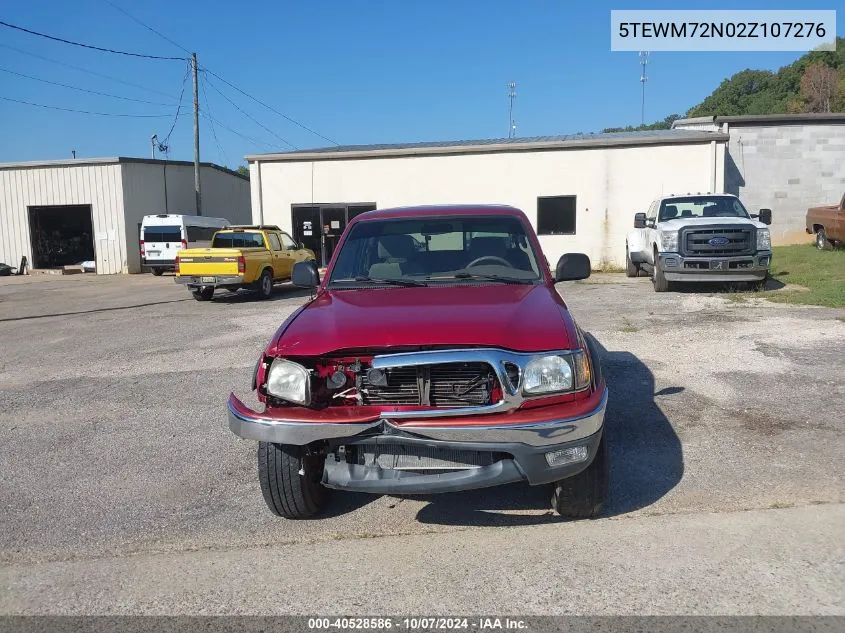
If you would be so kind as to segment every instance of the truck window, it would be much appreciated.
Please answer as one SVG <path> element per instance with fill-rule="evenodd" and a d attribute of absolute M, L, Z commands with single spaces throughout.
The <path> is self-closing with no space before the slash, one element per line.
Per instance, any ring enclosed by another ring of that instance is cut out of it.
<path fill-rule="evenodd" d="M 276 234 L 268 233 L 268 238 L 270 245 L 272 251 L 278 251 L 282 250 L 282 248 L 278 238 Z"/>
<path fill-rule="evenodd" d="M 285 250 L 295 250 L 297 247 L 296 242 L 289 236 L 285 233 L 280 233 L 281 241 L 283 246 Z"/>
<path fill-rule="evenodd" d="M 221 232 L 216 234 L 212 243 L 212 247 L 217 248 L 252 248 L 256 247 L 263 248 L 265 246 L 263 237 L 261 233 L 249 232 Z"/>

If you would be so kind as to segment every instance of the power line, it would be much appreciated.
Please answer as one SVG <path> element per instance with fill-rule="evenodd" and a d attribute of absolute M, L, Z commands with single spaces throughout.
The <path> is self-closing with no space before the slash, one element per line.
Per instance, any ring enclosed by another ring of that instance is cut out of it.
<path fill-rule="evenodd" d="M 16 30 L 51 40 L 92 50 L 133 57 L 140 58 L 160 60 L 183 60 L 183 57 L 177 57 L 159 56 L 130 52 L 106 48 L 73 41 L 53 36 L 28 29 L 2 21 L 0 21 L 0 25 Z"/>
<path fill-rule="evenodd" d="M 153 115 L 135 114 L 110 113 L 90 111 L 66 108 L 57 106 L 35 103 L 2 96 L 0 96 L 0 100 L 8 101 L 42 108 L 93 115 L 132 118 L 166 118 L 170 115 L 162 114 Z"/>
<path fill-rule="evenodd" d="M 218 152 L 218 156 L 222 165 L 227 162 L 227 161 L 217 136 L 213 120 L 209 116 L 209 120 L 212 133 Z M 200 84 L 205 102 L 206 108 L 209 112 L 209 115 L 211 115 L 210 103 L 208 99 L 205 84 L 208 81 L 204 75 L 200 77 L 202 81 Z"/>
<path fill-rule="evenodd" d="M 204 71 L 213 76 L 240 93 L 292 123 L 305 130 L 335 145 L 339 145 L 337 142 L 321 134 L 279 111 L 271 106 L 265 103 L 229 82 L 219 75 L 205 68 Z"/>
<path fill-rule="evenodd" d="M 181 112 L 183 98 L 187 80 L 190 70 L 190 65 L 188 65 L 183 79 L 176 113 L 173 122 L 169 131 L 162 143 L 159 144 L 160 150 L 167 154 L 169 148 L 168 144 Z"/>
<path fill-rule="evenodd" d="M 102 0 L 122 13 L 130 19 L 157 35 L 166 41 L 180 49 L 190 56 L 191 52 L 176 42 L 134 16 L 119 6 L 109 0 Z"/>
<path fill-rule="evenodd" d="M 237 131 L 225 125 L 218 119 L 212 117 L 200 111 L 200 116 L 210 121 L 215 123 L 222 128 L 237 136 L 256 144 L 265 146 L 270 149 L 274 149 L 274 146 L 264 141 L 259 140 Z"/>
<path fill-rule="evenodd" d="M 259 121 L 243 110 L 233 101 L 215 86 L 214 82 L 208 81 L 206 76 L 206 82 L 219 94 L 241 113 L 252 121 L 257 125 L 287 145 L 294 149 L 298 149 L 294 145 L 261 123 Z M 207 69 L 205 72 L 208 73 Z"/>
<path fill-rule="evenodd" d="M 159 90 L 124 80 L 116 77 L 101 73 L 46 57 L 5 44 L 0 44 L 0 46 L 28 56 L 76 70 L 84 73 L 103 78 L 136 88 L 161 95 L 169 98 L 175 100 L 173 96 Z"/>
<path fill-rule="evenodd" d="M 78 91 L 101 96 L 151 105 L 166 106 L 170 106 L 171 104 L 160 102 L 156 102 L 133 98 L 102 92 L 87 89 L 75 86 L 43 79 L 14 71 L 0 67 L 0 71 L 46 84 L 53 85 Z"/>

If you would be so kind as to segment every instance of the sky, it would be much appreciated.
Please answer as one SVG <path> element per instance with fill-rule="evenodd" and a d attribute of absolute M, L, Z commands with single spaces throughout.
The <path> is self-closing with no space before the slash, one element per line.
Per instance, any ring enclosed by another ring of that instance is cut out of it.
<path fill-rule="evenodd" d="M 340 0 L 224 2 L 217 0 L 30 0 L 2 3 L 0 20 L 50 35 L 102 47 L 159 56 L 185 57 L 185 50 L 197 52 L 200 66 L 201 160 L 237 168 L 248 154 L 339 145 L 495 138 L 508 136 L 508 81 L 517 82 L 514 115 L 517 136 L 572 134 L 640 123 L 641 89 L 638 53 L 610 51 L 610 9 L 691 9 L 681 2 L 612 2 L 461 0 Z M 54 110 L 0 99 L 0 162 L 89 157 L 150 156 L 152 134 L 168 140 L 170 160 L 193 160 L 191 84 L 186 61 L 141 59 L 74 47 L 0 26 L 0 97 L 77 110 L 155 118 L 104 116 Z M 776 70 L 801 56 L 796 52 L 726 53 L 663 52 L 650 54 L 645 110 L 647 123 L 689 110 L 735 72 L 747 68 Z M 832 3 L 745 0 L 742 9 L 832 9 Z M 118 10 L 115 5 L 178 44 L 170 43 Z M 712 0 L 708 9 L 736 8 L 733 1 Z M 21 75 L 111 95 L 99 95 L 41 82 Z M 226 84 L 224 80 L 275 109 L 275 113 Z M 175 118 L 183 84 L 183 109 Z M 843 18 L 837 32 L 843 36 Z"/>

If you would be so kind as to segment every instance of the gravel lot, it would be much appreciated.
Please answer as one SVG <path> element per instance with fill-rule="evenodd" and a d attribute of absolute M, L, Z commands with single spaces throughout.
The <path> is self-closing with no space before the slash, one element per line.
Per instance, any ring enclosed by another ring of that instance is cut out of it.
<path fill-rule="evenodd" d="M 231 389 L 246 396 L 254 360 L 280 322 L 307 297 L 292 287 L 280 287 L 270 303 L 227 294 L 210 303 L 195 302 L 171 276 L 0 278 L 0 566 L 0 613 L 314 612 L 318 609 L 358 612 L 458 609 L 475 613 L 490 605 L 539 613 L 845 613 L 845 550 L 842 543 L 845 429 L 845 324 L 842 310 L 791 306 L 703 292 L 653 294 L 649 280 L 605 275 L 559 287 L 578 320 L 602 345 L 611 394 L 607 425 L 612 464 L 612 487 L 605 518 L 589 522 L 561 522 L 548 511 L 549 490 L 521 485 L 418 499 L 337 494 L 322 521 L 287 522 L 266 511 L 257 482 L 254 443 L 239 440 L 225 428 L 225 400 Z M 387 586 L 398 581 L 443 583 L 427 597 L 373 590 L 373 584 L 352 582 L 360 576 Z M 475 586 L 499 565 L 520 568 L 499 586 Z M 274 582 L 290 599 L 274 600 L 266 594 Z M 259 574 L 260 589 L 232 591 Z M 624 599 L 607 599 L 613 586 L 624 587 Z M 571 592 L 572 573 L 589 584 Z M 564 559 L 548 566 L 549 551 Z"/>

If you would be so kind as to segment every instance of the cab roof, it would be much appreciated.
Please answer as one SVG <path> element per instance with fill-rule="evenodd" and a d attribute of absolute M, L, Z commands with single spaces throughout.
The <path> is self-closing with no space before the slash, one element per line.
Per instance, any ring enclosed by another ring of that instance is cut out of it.
<path fill-rule="evenodd" d="M 355 217 L 350 223 L 354 222 L 385 219 L 392 219 L 422 217 L 469 216 L 500 216 L 523 217 L 524 213 L 519 209 L 507 205 L 459 204 L 427 205 L 400 207 L 373 210 L 365 212 Z"/>

